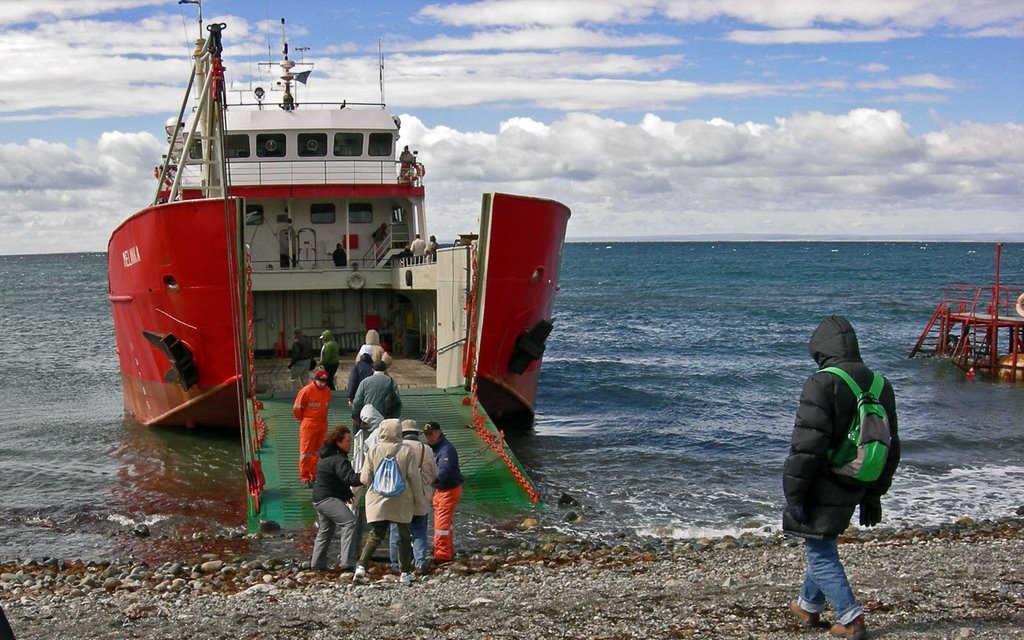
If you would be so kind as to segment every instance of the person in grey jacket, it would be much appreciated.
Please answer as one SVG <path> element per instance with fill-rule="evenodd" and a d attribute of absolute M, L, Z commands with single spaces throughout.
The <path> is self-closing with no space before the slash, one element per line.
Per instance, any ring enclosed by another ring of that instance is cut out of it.
<path fill-rule="evenodd" d="M 384 361 L 374 363 L 374 374 L 360 382 L 352 403 L 352 418 L 359 418 L 363 406 L 371 405 L 386 418 L 400 418 L 402 403 L 398 387 L 392 378 L 385 373 L 387 365 Z"/>
<path fill-rule="evenodd" d="M 857 411 L 857 399 L 844 380 L 832 373 L 819 371 L 805 380 L 792 434 L 791 449 L 784 465 L 783 487 L 786 501 L 783 522 L 784 531 L 804 538 L 807 560 L 807 569 L 798 599 L 790 603 L 790 609 L 805 627 L 829 627 L 819 618 L 827 600 L 835 612 L 836 620 L 830 631 L 831 635 L 859 640 L 867 637 L 863 611 L 850 586 L 838 555 L 837 538 L 848 526 L 855 509 L 860 507 L 860 524 L 871 527 L 881 522 L 881 497 L 889 490 L 900 459 L 900 448 L 895 397 L 891 384 L 886 379 L 879 399 L 886 413 L 890 428 L 890 447 L 882 473 L 875 482 L 865 483 L 841 476 L 832 471 L 828 456 L 845 438 Z M 869 389 L 874 374 L 862 361 L 855 329 L 845 317 L 831 316 L 821 322 L 810 339 L 809 352 L 819 368 L 836 367 L 848 373 L 862 389 Z"/>

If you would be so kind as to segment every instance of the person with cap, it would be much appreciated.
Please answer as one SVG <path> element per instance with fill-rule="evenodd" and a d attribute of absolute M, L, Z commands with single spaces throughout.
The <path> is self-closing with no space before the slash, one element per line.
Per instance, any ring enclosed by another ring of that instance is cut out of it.
<path fill-rule="evenodd" d="M 352 411 L 352 419 L 357 419 L 365 405 L 371 405 L 386 418 L 400 418 L 402 403 L 398 387 L 392 378 L 385 373 L 387 366 L 383 361 L 374 363 L 374 374 L 360 382 L 353 398 Z"/>
<path fill-rule="evenodd" d="M 314 380 L 299 391 L 293 404 L 293 414 L 299 422 L 299 458 L 298 463 L 300 480 L 306 487 L 312 487 L 317 471 L 317 464 L 319 460 L 319 451 L 326 437 L 328 421 L 328 412 L 331 401 L 331 393 L 327 386 L 328 376 L 326 371 L 320 370 L 314 375 Z"/>
<path fill-rule="evenodd" d="M 312 346 L 309 337 L 305 336 L 300 328 L 296 328 L 293 333 L 293 342 L 289 351 L 289 355 L 291 358 L 288 368 L 290 372 L 290 378 L 298 382 L 300 386 L 306 383 L 308 380 L 309 371 L 313 370 L 316 364 L 313 355 Z"/>
<path fill-rule="evenodd" d="M 321 335 L 322 345 L 320 362 L 320 366 L 327 372 L 328 388 L 334 391 L 335 387 L 334 378 L 340 363 L 340 349 L 338 344 L 334 339 L 330 330 L 325 330 Z"/>
<path fill-rule="evenodd" d="M 830 316 L 822 320 L 811 336 L 807 350 L 820 369 L 804 382 L 791 438 L 791 448 L 783 469 L 783 487 L 786 503 L 783 515 L 783 532 L 804 538 L 806 571 L 797 599 L 790 602 L 790 610 L 803 628 L 828 628 L 829 624 L 819 618 L 828 601 L 836 615 L 829 631 L 832 636 L 862 640 L 867 637 L 864 613 L 853 592 L 838 554 L 838 536 L 848 528 L 855 509 L 859 508 L 861 526 L 874 526 L 881 521 L 881 496 L 888 492 L 901 456 L 894 391 L 889 381 L 882 378 L 882 386 L 877 398 L 885 412 L 889 428 L 889 447 L 881 473 L 874 481 L 864 482 L 840 475 L 834 471 L 829 456 L 848 435 L 850 425 L 858 411 L 859 399 L 840 375 L 821 369 L 834 368 L 841 371 L 863 389 L 871 388 L 875 373 L 863 362 L 854 328 L 844 316 Z"/>
<path fill-rule="evenodd" d="M 421 510 L 424 496 L 418 462 L 412 449 L 405 445 L 401 437 L 400 421 L 396 419 L 385 419 L 379 428 L 380 435 L 377 444 L 368 450 L 360 475 L 361 482 L 367 486 L 365 502 L 366 519 L 371 528 L 370 534 L 363 548 L 353 575 L 353 583 L 360 583 L 366 581 L 366 570 L 376 550 L 387 533 L 389 524 L 396 523 L 399 537 L 398 555 L 401 572 L 400 583 L 410 583 L 415 581 L 413 570 L 413 555 L 410 536 L 410 523 L 414 513 Z M 396 495 L 386 496 L 378 492 L 374 482 L 375 473 L 386 458 L 393 459 L 404 484 L 402 491 Z"/>
<path fill-rule="evenodd" d="M 462 494 L 463 477 L 460 468 L 458 454 L 454 446 L 444 435 L 439 424 L 435 421 L 428 421 L 423 428 L 426 441 L 433 451 L 437 470 L 437 478 L 432 484 L 435 490 L 433 494 L 432 503 L 434 511 L 434 560 L 438 562 L 449 562 L 455 557 L 452 528 L 454 512 Z"/>
<path fill-rule="evenodd" d="M 350 559 L 357 519 L 354 506 L 355 495 L 351 488 L 362 486 L 359 476 L 354 472 L 348 457 L 352 444 L 352 434 L 347 426 L 336 426 L 329 433 L 319 453 L 320 458 L 312 494 L 312 502 L 317 515 L 318 527 L 311 558 L 311 568 L 317 571 L 326 571 L 328 550 L 335 531 L 340 529 L 339 565 L 342 571 L 354 570 L 354 561 Z"/>
<path fill-rule="evenodd" d="M 410 525 L 412 544 L 414 572 L 421 575 L 427 573 L 429 562 L 427 556 L 428 545 L 427 540 L 427 518 L 431 503 L 432 485 L 437 477 L 437 468 L 432 451 L 429 446 L 418 440 L 420 430 L 415 420 L 403 420 L 401 424 L 401 433 L 404 444 L 413 450 L 421 478 L 423 490 L 423 502 L 420 508 L 414 512 Z M 398 541 L 399 537 L 397 526 L 392 524 L 390 534 L 390 559 L 392 571 L 398 571 Z"/>

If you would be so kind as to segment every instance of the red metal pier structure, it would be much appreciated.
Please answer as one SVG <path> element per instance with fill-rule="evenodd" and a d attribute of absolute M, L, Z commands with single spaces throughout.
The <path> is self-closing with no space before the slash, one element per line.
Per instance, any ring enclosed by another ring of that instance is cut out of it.
<path fill-rule="evenodd" d="M 952 284 L 945 286 L 944 296 L 909 355 L 912 359 L 917 355 L 948 358 L 955 364 L 966 371 L 979 373 L 1000 381 L 1024 381 L 1024 286 L 1009 286 L 1000 283 L 1000 259 L 1002 247 L 1000 242 L 996 247 L 995 283 L 991 286 Z"/>

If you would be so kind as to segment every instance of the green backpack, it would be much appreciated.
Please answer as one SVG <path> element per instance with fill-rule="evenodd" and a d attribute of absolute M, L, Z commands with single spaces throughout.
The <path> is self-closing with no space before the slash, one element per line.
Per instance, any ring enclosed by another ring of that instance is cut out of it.
<path fill-rule="evenodd" d="M 819 371 L 832 373 L 843 379 L 857 398 L 857 410 L 848 430 L 847 435 L 836 449 L 830 449 L 827 453 L 833 473 L 865 483 L 871 483 L 879 478 L 884 468 L 890 445 L 891 432 L 886 412 L 878 399 L 884 386 L 884 377 L 875 373 L 870 389 L 864 392 L 845 371 L 835 367 L 827 367 Z"/>

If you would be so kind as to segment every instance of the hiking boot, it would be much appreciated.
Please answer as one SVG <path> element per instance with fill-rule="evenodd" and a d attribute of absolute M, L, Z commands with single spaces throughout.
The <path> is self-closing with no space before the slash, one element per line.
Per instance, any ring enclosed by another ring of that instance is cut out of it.
<path fill-rule="evenodd" d="M 403 572 L 400 577 L 399 582 L 402 584 L 408 584 L 412 583 L 416 581 L 416 576 L 412 573 L 407 573 Z"/>
<path fill-rule="evenodd" d="M 842 625 L 838 623 L 832 625 L 830 631 L 830 635 L 834 637 L 844 638 L 848 638 L 852 640 L 864 640 L 868 637 L 864 620 L 864 616 L 859 616 L 848 625 Z"/>
<path fill-rule="evenodd" d="M 355 584 L 365 583 L 367 581 L 366 576 L 366 572 L 365 568 L 361 566 L 357 566 L 353 573 L 352 582 Z"/>
<path fill-rule="evenodd" d="M 801 607 L 796 600 L 790 602 L 789 609 L 799 618 L 801 628 L 808 629 L 821 629 L 830 627 L 829 623 L 820 619 L 820 613 L 814 613 L 808 612 Z"/>

